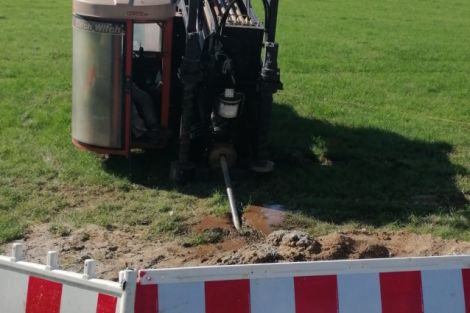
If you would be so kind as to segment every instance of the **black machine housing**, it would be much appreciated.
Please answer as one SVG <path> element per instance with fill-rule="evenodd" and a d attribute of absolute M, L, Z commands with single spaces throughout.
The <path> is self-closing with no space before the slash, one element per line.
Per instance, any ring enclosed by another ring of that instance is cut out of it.
<path fill-rule="evenodd" d="M 282 87 L 277 60 L 278 45 L 275 40 L 278 0 L 263 0 L 265 15 L 264 26 L 259 20 L 251 6 L 250 0 L 180 0 L 178 4 L 178 14 L 174 21 L 172 57 L 172 68 L 177 69 L 172 75 L 171 105 L 170 109 L 171 123 L 179 132 L 178 159 L 171 164 L 171 177 L 175 180 L 185 180 L 191 177 L 198 164 L 208 164 L 212 167 L 218 167 L 220 156 L 225 156 L 230 166 L 243 167 L 268 171 L 272 170 L 267 149 L 273 98 L 273 94 Z"/>

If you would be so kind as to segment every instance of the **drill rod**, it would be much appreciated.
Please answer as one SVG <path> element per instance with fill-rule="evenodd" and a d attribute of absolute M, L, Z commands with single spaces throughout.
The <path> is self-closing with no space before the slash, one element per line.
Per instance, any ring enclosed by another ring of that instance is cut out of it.
<path fill-rule="evenodd" d="M 240 220 L 239 218 L 238 211 L 236 205 L 236 200 L 234 195 L 227 162 L 225 155 L 220 156 L 220 162 L 223 174 L 226 187 L 226 190 L 229 201 L 230 208 L 232 216 L 232 220 L 235 227 L 238 231 L 241 230 Z"/>

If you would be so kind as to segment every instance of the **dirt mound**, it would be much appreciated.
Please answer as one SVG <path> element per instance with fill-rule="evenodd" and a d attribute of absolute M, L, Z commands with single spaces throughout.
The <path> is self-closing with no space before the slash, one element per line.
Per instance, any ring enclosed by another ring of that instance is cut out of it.
<path fill-rule="evenodd" d="M 386 246 L 375 243 L 369 244 L 365 241 L 356 240 L 350 235 L 336 233 L 322 237 L 316 240 L 307 233 L 298 231 L 291 231 L 279 230 L 269 235 L 263 243 L 244 247 L 239 250 L 226 252 L 221 256 L 215 257 L 207 263 L 212 264 L 236 264 L 259 263 L 283 261 L 295 262 L 299 261 L 316 260 L 331 260 L 356 258 L 386 258 L 391 256 L 391 252 Z"/>
<path fill-rule="evenodd" d="M 470 254 L 470 243 L 453 240 L 444 240 L 426 235 L 421 235 L 405 232 L 368 232 L 364 230 L 359 231 L 335 233 L 315 238 L 304 232 L 279 230 L 265 236 L 250 230 L 241 235 L 227 229 L 229 233 L 220 242 L 187 247 L 182 242 L 171 242 L 149 241 L 144 228 L 134 228 L 130 231 L 106 229 L 96 226 L 90 225 L 78 230 L 56 231 L 49 224 L 33 227 L 25 240 L 27 260 L 44 264 L 48 250 L 57 250 L 60 254 L 60 262 L 63 269 L 74 271 L 83 271 L 83 260 L 92 258 L 98 261 L 98 273 L 101 278 L 117 280 L 118 271 L 127 268 L 154 268 L 175 267 L 214 264 L 239 264 L 296 261 L 370 258 L 400 256 L 419 256 L 461 254 Z M 214 225 L 210 224 L 200 227 L 200 231 L 207 232 Z M 10 249 L 8 244 L 4 250 Z"/>
<path fill-rule="evenodd" d="M 282 261 L 300 261 L 312 258 L 313 255 L 318 254 L 321 250 L 321 245 L 308 234 L 300 231 L 288 231 L 280 230 L 272 233 L 262 243 L 245 246 L 238 250 L 226 252 L 209 260 L 207 264 L 239 264 L 264 263 Z"/>
<path fill-rule="evenodd" d="M 206 263 L 211 265 L 218 264 L 223 264 L 227 265 L 242 264 L 265 263 L 277 262 L 282 259 L 278 252 L 276 248 L 266 244 L 256 244 L 254 245 L 247 246 L 237 250 L 231 251 L 224 253 L 220 256 L 214 257 Z"/>

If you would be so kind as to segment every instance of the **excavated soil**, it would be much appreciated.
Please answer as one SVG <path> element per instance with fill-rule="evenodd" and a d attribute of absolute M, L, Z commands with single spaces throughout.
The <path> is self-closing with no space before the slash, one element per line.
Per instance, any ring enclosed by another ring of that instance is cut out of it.
<path fill-rule="evenodd" d="M 227 220 L 209 216 L 193 226 L 192 231 L 203 233 L 211 230 L 222 231 L 224 235 L 218 243 L 189 246 L 179 242 L 161 242 L 148 240 L 146 228 L 134 228 L 130 231 L 110 230 L 92 225 L 61 235 L 51 232 L 51 226 L 46 224 L 33 227 L 23 241 L 26 247 L 26 259 L 31 262 L 44 263 L 48 249 L 60 252 L 60 264 L 63 269 L 82 272 L 84 260 L 92 258 L 98 261 L 98 274 L 100 278 L 116 280 L 118 271 L 127 268 L 153 268 L 176 267 L 196 265 L 233 264 L 318 260 L 373 258 L 383 258 L 395 256 L 419 256 L 461 254 L 470 254 L 470 242 L 461 242 L 454 240 L 444 240 L 425 235 L 403 232 L 370 232 L 366 231 L 338 232 L 315 238 L 306 233 L 299 231 L 276 230 L 267 235 L 262 231 L 246 228 L 241 235 L 234 231 Z M 8 252 L 10 245 L 6 245 L 4 252 Z"/>

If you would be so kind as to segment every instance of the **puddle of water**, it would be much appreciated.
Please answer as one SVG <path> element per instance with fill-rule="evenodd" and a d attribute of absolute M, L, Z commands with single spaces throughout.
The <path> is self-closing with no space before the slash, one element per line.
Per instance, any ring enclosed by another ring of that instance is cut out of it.
<path fill-rule="evenodd" d="M 273 232 L 276 226 L 280 226 L 284 220 L 284 216 L 285 208 L 281 205 L 270 205 L 265 207 L 255 206 L 250 206 L 246 208 L 243 214 L 243 218 L 246 224 L 250 226 L 250 227 L 259 231 L 265 235 L 268 235 Z"/>

